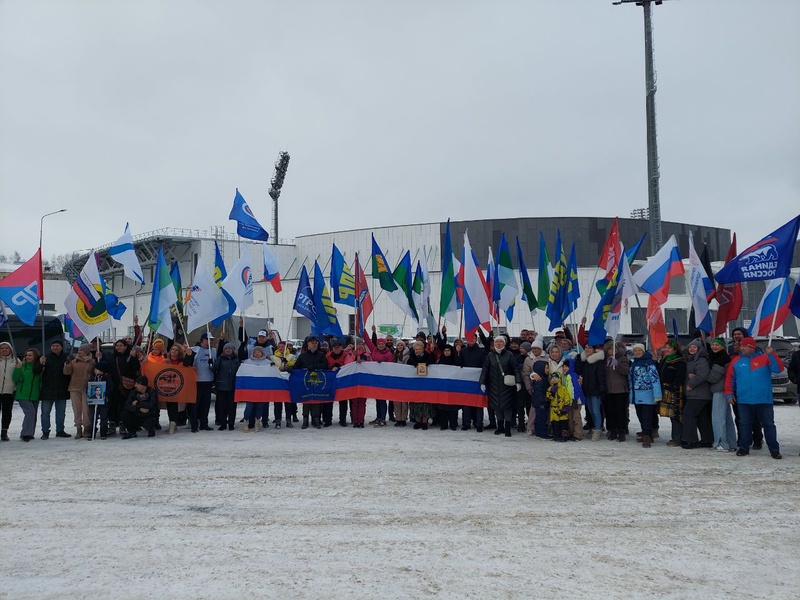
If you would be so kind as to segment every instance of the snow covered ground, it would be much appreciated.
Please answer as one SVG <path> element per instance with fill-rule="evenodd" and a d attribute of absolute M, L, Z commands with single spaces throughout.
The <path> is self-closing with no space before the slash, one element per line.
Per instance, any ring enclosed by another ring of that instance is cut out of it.
<path fill-rule="evenodd" d="M 384 428 L 272 429 L 256 433 L 179 431 L 178 435 L 93 442 L 55 439 L 22 443 L 17 438 L 22 412 L 15 408 L 11 442 L 0 444 L 0 548 L 0 598 L 207 598 L 274 597 L 297 598 L 705 598 L 797 598 L 800 579 L 796 562 L 800 541 L 800 410 L 795 406 L 775 405 L 783 461 L 772 460 L 766 448 L 745 458 L 709 450 L 688 451 L 664 447 L 664 437 L 649 451 L 632 441 L 556 444 L 516 434 L 510 439 L 486 433 Z"/>

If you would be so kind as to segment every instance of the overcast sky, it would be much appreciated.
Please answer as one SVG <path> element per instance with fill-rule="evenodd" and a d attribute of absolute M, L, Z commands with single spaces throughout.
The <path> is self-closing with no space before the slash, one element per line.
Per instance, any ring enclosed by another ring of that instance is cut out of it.
<path fill-rule="evenodd" d="M 117 238 L 129 220 L 134 234 L 165 227 L 236 229 L 227 218 L 237 186 L 266 228 L 272 220 L 268 189 L 278 151 L 286 148 L 292 154 L 280 209 L 280 238 L 344 229 L 433 221 L 525 216 L 628 216 L 632 209 L 647 206 L 642 8 L 611 5 L 610 0 L 356 1 L 3 0 L 0 4 L 0 254 L 18 250 L 26 258 L 36 252 L 41 214 L 64 207 L 69 212 L 45 219 L 44 256 L 107 244 Z M 657 105 L 663 219 L 726 227 L 738 231 L 741 243 L 757 239 L 796 215 L 800 206 L 800 2 L 796 0 L 671 0 L 654 9 L 654 42 L 658 82 Z"/>

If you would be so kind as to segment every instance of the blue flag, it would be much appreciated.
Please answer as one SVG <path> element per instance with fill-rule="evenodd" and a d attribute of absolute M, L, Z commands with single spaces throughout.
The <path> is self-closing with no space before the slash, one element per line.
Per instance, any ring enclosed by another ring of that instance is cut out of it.
<path fill-rule="evenodd" d="M 303 265 L 299 279 L 298 285 L 293 308 L 301 315 L 309 319 L 311 323 L 311 333 L 318 336 L 316 310 L 313 293 L 305 265 Z"/>
<path fill-rule="evenodd" d="M 234 314 L 236 308 L 236 304 L 232 297 L 222 287 L 223 280 L 227 277 L 227 273 L 219 247 L 215 240 L 215 258 L 214 281 L 221 290 L 223 295 L 228 303 L 228 311 L 223 315 L 212 321 L 213 327 L 218 327 L 228 318 Z"/>
<path fill-rule="evenodd" d="M 635 258 L 645 239 L 647 232 L 645 232 L 637 243 L 628 250 L 624 252 L 628 263 L 631 265 L 635 259 Z"/>
<path fill-rule="evenodd" d="M 549 330 L 552 331 L 562 326 L 570 312 L 569 301 L 567 296 L 568 284 L 568 262 L 564 252 L 560 232 L 558 229 L 557 234 L 556 253 L 555 257 L 556 263 L 554 274 L 550 286 L 548 302 L 546 310 L 546 315 L 549 320 Z"/>
<path fill-rule="evenodd" d="M 338 322 L 335 308 L 328 293 L 327 287 L 325 284 L 325 279 L 317 262 L 315 261 L 313 300 L 314 302 L 318 335 L 327 334 L 343 339 L 343 333 Z"/>
<path fill-rule="evenodd" d="M 325 370 L 313 370 L 300 369 L 293 371 L 290 375 L 288 384 L 291 401 L 294 403 L 315 402 L 330 402 L 334 400 L 336 389 L 336 372 Z"/>
<path fill-rule="evenodd" d="M 800 215 L 745 250 L 724 266 L 716 275 L 716 282 L 724 284 L 747 281 L 781 279 L 789 276 L 795 246 L 800 228 Z"/>
<path fill-rule="evenodd" d="M 569 312 L 565 315 L 564 319 L 575 310 L 577 309 L 578 304 L 578 300 L 580 297 L 580 290 L 579 286 L 575 243 L 573 241 L 568 266 L 567 299 L 568 300 Z"/>
<path fill-rule="evenodd" d="M 229 215 L 229 219 L 237 221 L 237 232 L 239 236 L 249 239 L 267 242 L 269 238 L 269 234 L 259 223 L 254 216 L 249 206 L 239 192 L 237 187 L 232 209 Z"/>
<path fill-rule="evenodd" d="M 333 244 L 331 267 L 331 276 L 330 280 L 333 297 L 334 302 L 345 305 L 355 307 L 355 278 L 350 268 L 347 264 L 340 250 Z"/>

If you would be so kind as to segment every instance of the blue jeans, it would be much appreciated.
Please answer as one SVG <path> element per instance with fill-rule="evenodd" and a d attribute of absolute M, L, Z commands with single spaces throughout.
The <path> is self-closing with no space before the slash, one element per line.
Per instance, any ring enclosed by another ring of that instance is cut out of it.
<path fill-rule="evenodd" d="M 247 421 L 249 427 L 255 427 L 255 422 L 263 416 L 264 403 L 258 402 L 247 402 L 245 407 L 244 416 L 245 421 Z"/>
<path fill-rule="evenodd" d="M 41 429 L 43 433 L 49 433 L 51 429 L 51 423 L 50 416 L 53 405 L 55 405 L 56 415 L 55 413 L 56 429 L 57 433 L 63 432 L 65 423 L 65 414 L 67 399 L 59 400 L 43 400 L 40 402 L 41 408 Z"/>
<path fill-rule="evenodd" d="M 774 414 L 773 403 L 767 404 L 738 404 L 738 408 L 740 424 L 739 433 L 739 449 L 748 452 L 752 443 L 753 431 L 753 421 L 754 417 L 758 417 L 762 425 L 765 439 L 771 453 L 779 452 L 779 444 L 777 440 L 777 434 L 776 427 L 774 423 Z"/>
<path fill-rule="evenodd" d="M 735 449 L 737 444 L 736 430 L 732 410 L 726 399 L 723 391 L 714 392 L 712 399 L 712 409 L 713 447 L 721 446 L 726 450 Z"/>
<path fill-rule="evenodd" d="M 377 419 L 385 421 L 386 420 L 387 412 L 388 405 L 386 400 L 376 399 L 376 405 Z"/>
<path fill-rule="evenodd" d="M 586 406 L 592 417 L 593 427 L 596 430 L 602 430 L 602 416 L 601 409 L 602 401 L 600 396 L 590 396 L 586 398 Z"/>

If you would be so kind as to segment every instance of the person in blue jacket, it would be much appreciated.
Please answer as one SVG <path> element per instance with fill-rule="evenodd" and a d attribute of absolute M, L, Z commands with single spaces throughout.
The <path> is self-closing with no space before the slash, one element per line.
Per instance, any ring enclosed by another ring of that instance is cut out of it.
<path fill-rule="evenodd" d="M 652 447 L 653 433 L 653 425 L 657 403 L 662 400 L 662 391 L 657 367 L 650 354 L 645 348 L 643 344 L 633 344 L 633 351 L 634 357 L 628 373 L 629 391 L 629 403 L 634 404 L 642 429 L 642 447 L 647 448 Z"/>
<path fill-rule="evenodd" d="M 783 370 L 772 347 L 768 346 L 764 352 L 760 350 L 752 337 L 745 337 L 740 344 L 740 353 L 731 362 L 726 372 L 725 389 L 726 398 L 731 405 L 738 405 L 740 423 L 738 456 L 748 456 L 752 438 L 752 423 L 756 416 L 763 426 L 764 434 L 772 459 L 782 459 L 774 419 L 772 384 L 772 374 L 779 374 Z"/>

